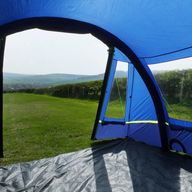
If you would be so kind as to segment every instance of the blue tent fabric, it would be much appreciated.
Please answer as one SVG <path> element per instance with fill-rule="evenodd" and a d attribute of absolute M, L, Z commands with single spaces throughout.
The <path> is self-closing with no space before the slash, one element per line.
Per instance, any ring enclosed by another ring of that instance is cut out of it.
<path fill-rule="evenodd" d="M 151 97 L 147 88 L 145 84 L 140 76 L 134 67 L 127 58 L 125 61 L 125 55 L 117 49 L 115 49 L 114 55 L 108 82 L 101 113 L 100 116 L 100 122 L 97 129 L 96 135 L 96 139 L 106 139 L 121 138 L 125 138 L 129 137 L 139 141 L 142 141 L 149 144 L 157 146 L 161 146 L 158 124 L 154 124 L 157 120 L 156 112 Z M 106 117 L 105 114 L 107 110 L 109 100 L 111 92 L 113 81 L 115 74 L 117 63 L 117 61 L 121 61 L 128 62 L 124 64 L 128 66 L 128 72 L 127 89 L 126 110 L 124 118 L 120 119 L 118 118 Z"/>
<path fill-rule="evenodd" d="M 181 130 L 185 129 L 187 131 L 192 132 L 192 122 L 185 121 L 181 120 L 177 120 L 177 119 L 170 118 L 169 120 L 170 126 L 170 127 L 175 130 L 179 130 L 183 129 Z"/>
<path fill-rule="evenodd" d="M 171 143 L 171 144 L 170 148 L 173 150 L 183 152 L 190 154 L 192 154 L 191 142 L 192 138 L 192 122 L 182 121 L 184 120 L 179 120 L 171 118 L 169 120 L 170 125 L 169 132 L 169 143 Z"/>
<path fill-rule="evenodd" d="M 128 0 L 120 2 L 116 0 L 96 0 L 98 1 L 82 0 L 79 1 L 75 0 L 55 0 L 54 2 L 50 0 L 21 0 L 23 1 L 18 0 L 14 1 L 10 0 L 0 1 L 0 11 L 1 15 L 0 20 L 0 25 L 16 21 L 17 20 L 36 17 L 48 17 L 67 18 L 90 23 L 105 29 L 116 36 L 128 45 L 136 53 L 139 58 L 146 58 L 153 57 L 153 64 L 155 61 L 155 56 L 166 54 L 165 58 L 162 56 L 158 58 L 157 62 L 169 60 L 168 53 L 177 52 L 170 56 L 172 60 L 179 57 L 177 51 L 186 49 L 180 57 L 190 56 L 187 48 L 191 48 L 192 44 L 192 36 L 191 38 L 192 25 L 191 21 L 192 15 L 190 7 L 191 7 L 191 0 L 179 1 L 169 1 L 163 0 L 158 2 L 150 0 L 135 0 L 137 1 Z"/>
<path fill-rule="evenodd" d="M 114 51 L 114 58 L 113 59 L 117 61 L 129 63 L 131 63 L 131 62 L 128 57 L 121 52 L 121 51 L 116 48 Z"/>
<path fill-rule="evenodd" d="M 181 0 L 169 1 L 163 0 L 159 1 L 149 0 L 127 0 L 123 1 L 111 0 L 99 0 L 95 1 L 89 0 L 17 0 L 0 0 L 0 64 L 3 65 L 3 61 L 4 39 L 6 35 L 14 33 L 18 31 L 34 27 L 38 27 L 44 29 L 83 33 L 91 33 L 103 41 L 109 46 L 115 46 L 116 47 L 112 66 L 108 80 L 101 112 L 98 116 L 97 120 L 101 120 L 97 125 L 95 132 L 96 138 L 101 139 L 123 137 L 131 137 L 144 142 L 167 149 L 170 143 L 176 146 L 173 139 L 178 140 L 176 150 L 182 151 L 183 149 L 178 143 L 182 143 L 185 147 L 187 153 L 192 154 L 190 138 L 191 138 L 191 123 L 183 123 L 176 120 L 169 119 L 167 111 L 159 88 L 147 64 L 154 64 L 192 56 L 192 13 L 191 9 L 192 5 L 192 0 Z M 106 119 L 105 114 L 115 70 L 117 61 L 127 62 L 131 68 L 128 75 L 129 77 L 126 104 L 126 111 L 124 119 L 112 119 L 113 123 L 103 124 L 102 121 L 111 121 L 111 119 Z M 125 124 L 134 121 L 141 121 L 143 122 L 132 124 Z M 2 138 L 2 130 L 0 136 Z"/>
<path fill-rule="evenodd" d="M 161 146 L 160 136 L 159 133 L 158 124 L 146 123 L 140 123 L 138 124 L 130 124 L 128 128 L 128 137 L 133 139 L 137 141 L 141 141 L 147 143 L 147 144 L 159 147 Z"/>
<path fill-rule="evenodd" d="M 185 130 L 170 130 L 169 133 L 169 137 L 170 149 L 180 152 L 183 152 L 191 155 L 192 153 L 191 143 L 192 137 L 192 133 Z"/>
<path fill-rule="evenodd" d="M 134 68 L 134 77 L 133 84 L 128 86 L 132 87 L 131 86 L 133 87 L 131 99 L 132 102 L 131 107 L 130 117 L 130 121 L 139 120 L 157 120 L 156 113 L 153 102 L 150 95 L 148 90 L 142 79 L 136 70 Z"/>
<path fill-rule="evenodd" d="M 128 75 L 127 86 L 128 94 L 126 102 L 127 102 L 127 107 L 126 112 L 128 112 L 127 117 L 124 118 L 127 119 L 127 121 L 144 120 L 157 120 L 156 114 L 152 99 L 146 86 L 142 79 L 132 64 L 127 63 L 128 67 Z M 103 109 L 100 116 L 100 120 L 104 120 L 105 114 L 109 100 L 112 87 L 112 85 L 115 73 L 117 64 L 117 57 L 115 56 L 113 60 L 111 69 L 109 77 L 108 84 L 105 94 L 104 104 L 103 105 Z M 118 51 L 118 55 L 120 53 L 119 49 Z M 129 118 L 128 120 L 128 116 L 130 116 Z M 138 93 L 143 93 L 141 94 Z"/>

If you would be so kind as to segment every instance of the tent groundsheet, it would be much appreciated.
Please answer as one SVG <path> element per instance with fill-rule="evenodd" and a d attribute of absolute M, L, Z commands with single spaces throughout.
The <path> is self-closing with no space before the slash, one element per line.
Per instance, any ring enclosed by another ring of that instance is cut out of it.
<path fill-rule="evenodd" d="M 130 191 L 139 192 L 144 191 L 161 192 L 170 191 L 168 192 L 192 191 L 192 159 L 175 154 L 162 152 L 161 149 L 153 147 L 140 143 L 128 140 L 113 140 L 115 141 L 103 142 L 103 143 L 81 151 L 65 154 L 50 158 L 24 163 L 16 164 L 4 167 L 0 167 L 0 192 L 7 191 L 11 192 L 14 191 L 35 191 L 40 192 L 44 191 L 65 192 L 96 191 L 103 192 L 120 191 L 125 192 Z"/>

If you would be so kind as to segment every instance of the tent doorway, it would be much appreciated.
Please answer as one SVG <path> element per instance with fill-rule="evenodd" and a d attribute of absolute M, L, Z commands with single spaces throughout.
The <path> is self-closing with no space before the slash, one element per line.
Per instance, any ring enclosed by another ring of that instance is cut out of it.
<path fill-rule="evenodd" d="M 4 106 L 3 104 L 4 147 L 5 157 L 3 161 L 9 163 L 27 161 L 55 155 L 62 153 L 77 150 L 91 145 L 90 137 L 97 109 L 98 101 L 100 94 L 108 53 L 108 47 L 90 34 L 85 35 L 70 34 L 58 32 L 50 32 L 34 29 L 7 36 L 4 57 Z"/>

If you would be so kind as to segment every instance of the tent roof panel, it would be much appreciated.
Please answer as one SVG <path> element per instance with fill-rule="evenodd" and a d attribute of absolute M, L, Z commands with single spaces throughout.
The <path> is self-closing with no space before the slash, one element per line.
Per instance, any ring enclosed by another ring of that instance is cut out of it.
<path fill-rule="evenodd" d="M 160 61 L 166 61 L 169 59 L 176 59 L 184 57 L 192 56 L 186 48 L 191 47 L 192 45 L 192 35 L 191 37 L 192 29 L 192 11 L 191 13 L 192 2 L 189 0 L 179 1 L 181 0 L 169 1 L 163 0 L 159 1 L 145 0 L 128 0 L 124 1 L 110 0 L 103 1 L 103 0 L 92 1 L 88 0 L 57 0 L 53 1 L 49 0 L 17 0 L 15 1 L 8 0 L 0 2 L 0 10 L 1 14 L 0 21 L 0 25 L 15 21 L 21 19 L 37 17 L 50 17 L 67 18 L 87 22 L 91 24 L 96 25 L 106 30 L 114 35 L 124 42 L 135 52 L 138 57 L 154 58 L 152 60 L 148 59 L 145 61 L 156 63 Z M 172 52 L 182 50 L 182 55 Z M 171 57 L 167 57 L 167 53 L 171 53 Z M 155 57 L 158 55 L 163 55 L 160 57 Z"/>

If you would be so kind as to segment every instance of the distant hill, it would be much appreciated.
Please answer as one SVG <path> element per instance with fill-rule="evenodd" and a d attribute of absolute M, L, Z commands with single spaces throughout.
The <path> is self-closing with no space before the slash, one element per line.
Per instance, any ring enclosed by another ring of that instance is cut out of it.
<path fill-rule="evenodd" d="M 58 85 L 69 84 L 85 82 L 98 80 L 102 80 L 104 76 L 104 74 L 92 75 L 88 75 L 68 74 L 55 74 L 35 75 L 31 75 L 12 73 L 4 73 L 3 76 L 3 87 L 4 91 L 12 90 L 16 90 L 34 88 L 41 88 L 50 87 Z M 127 73 L 124 71 L 117 71 L 116 73 L 116 77 L 126 77 Z"/>
<path fill-rule="evenodd" d="M 166 73 L 170 71 L 168 70 L 151 70 L 153 74 L 153 75 Z"/>

